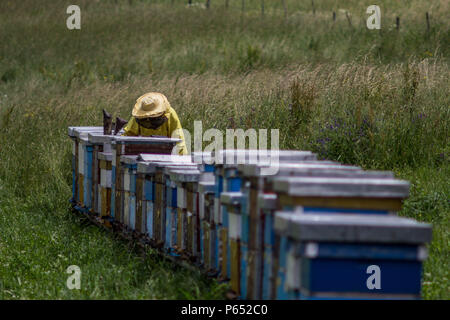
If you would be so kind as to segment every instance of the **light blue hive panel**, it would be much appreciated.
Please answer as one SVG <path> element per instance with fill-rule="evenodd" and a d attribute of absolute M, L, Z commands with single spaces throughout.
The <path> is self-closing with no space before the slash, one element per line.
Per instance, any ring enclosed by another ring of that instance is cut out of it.
<path fill-rule="evenodd" d="M 380 299 L 403 298 L 420 298 L 422 261 L 426 258 L 425 244 L 431 242 L 431 226 L 414 220 L 392 216 L 345 215 L 335 214 L 324 215 L 302 214 L 295 214 L 287 212 L 277 212 L 275 216 L 274 230 L 285 240 L 285 245 L 280 248 L 280 260 L 284 254 L 286 261 L 279 261 L 286 267 L 285 283 L 279 287 L 278 293 L 284 298 L 292 297 L 295 290 L 299 291 L 299 297 L 304 299 L 319 298 L 365 298 Z"/>

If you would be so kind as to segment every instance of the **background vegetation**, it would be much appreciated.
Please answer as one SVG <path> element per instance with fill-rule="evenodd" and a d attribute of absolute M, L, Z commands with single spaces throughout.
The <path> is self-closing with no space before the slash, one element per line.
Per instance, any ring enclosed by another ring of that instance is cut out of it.
<path fill-rule="evenodd" d="M 423 296 L 428 299 L 449 299 L 449 140 L 449 1 L 412 0 L 408 1 L 378 1 L 382 11 L 382 30 L 369 30 L 365 27 L 366 9 L 373 1 L 342 0 L 315 0 L 313 9 L 310 1 L 286 0 L 286 11 L 282 1 L 265 1 L 264 16 L 258 0 L 246 0 L 243 12 L 241 0 L 230 0 L 226 9 L 224 0 L 212 0 L 210 10 L 204 10 L 201 5 L 186 7 L 187 1 L 76 1 L 81 8 L 81 30 L 68 30 L 66 8 L 72 1 L 0 1 L 0 299 L 64 298 L 223 298 L 227 286 L 201 277 L 198 273 L 172 266 L 148 251 L 146 259 L 121 242 L 70 214 L 68 201 L 71 194 L 71 144 L 66 135 L 68 126 L 101 125 L 101 108 L 128 119 L 134 100 L 144 92 L 159 91 L 166 94 L 186 129 L 193 130 L 193 120 L 201 120 L 204 128 L 280 128 L 281 148 L 313 150 L 322 157 L 374 169 L 394 170 L 398 177 L 411 181 L 411 195 L 400 214 L 433 224 L 434 237 L 424 269 Z M 67 290 L 65 269 L 72 264 L 80 265 L 82 273 L 82 290 Z M 400 19 L 400 29 L 394 24 L 397 15 Z M 429 12 L 429 28 L 424 13 Z"/>

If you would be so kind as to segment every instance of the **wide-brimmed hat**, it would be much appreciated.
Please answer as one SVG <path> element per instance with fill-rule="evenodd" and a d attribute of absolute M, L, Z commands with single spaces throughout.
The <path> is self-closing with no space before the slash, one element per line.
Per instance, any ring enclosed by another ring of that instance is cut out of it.
<path fill-rule="evenodd" d="M 167 112 L 170 107 L 170 105 L 167 99 L 163 94 L 155 92 L 151 92 L 143 95 L 138 98 L 134 107 L 132 111 L 132 116 L 136 118 L 149 118 L 158 117 L 162 115 Z"/>

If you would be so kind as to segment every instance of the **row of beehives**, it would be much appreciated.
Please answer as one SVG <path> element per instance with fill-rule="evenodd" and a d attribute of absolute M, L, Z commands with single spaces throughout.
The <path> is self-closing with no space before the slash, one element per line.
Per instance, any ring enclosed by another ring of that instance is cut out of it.
<path fill-rule="evenodd" d="M 169 154 L 177 140 L 168 138 L 105 136 L 100 127 L 69 127 L 69 135 L 73 140 L 73 203 L 75 208 L 97 217 L 106 225 L 112 225 L 124 232 L 145 240 L 169 255 L 190 261 L 212 275 L 231 282 L 231 288 L 240 298 L 259 299 L 317 299 L 338 298 L 361 299 L 420 298 L 422 261 L 426 258 L 425 244 L 431 240 L 431 226 L 394 215 L 410 192 L 408 182 L 395 179 L 391 172 L 365 171 L 358 167 L 342 165 L 335 162 L 317 160 L 315 154 L 305 151 L 279 151 L 276 155 L 260 151 L 238 150 L 224 150 L 214 154 L 195 153 L 191 156 L 173 156 Z M 273 166 L 277 166 L 277 174 L 265 175 Z M 236 164 L 239 156 L 246 161 L 242 164 Z"/>

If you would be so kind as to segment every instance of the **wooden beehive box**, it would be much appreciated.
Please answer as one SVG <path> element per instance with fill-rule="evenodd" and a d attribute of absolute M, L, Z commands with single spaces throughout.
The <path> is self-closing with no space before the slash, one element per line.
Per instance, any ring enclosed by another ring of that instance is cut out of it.
<path fill-rule="evenodd" d="M 415 299 L 420 298 L 422 261 L 426 258 L 425 244 L 431 241 L 431 225 L 395 216 L 378 215 L 338 214 L 295 214 L 278 211 L 275 216 L 275 231 L 280 237 L 278 276 L 274 284 L 277 288 L 277 299 L 337 299 L 341 298 L 358 299 Z M 374 271 L 378 273 L 376 282 L 371 275 Z"/>

